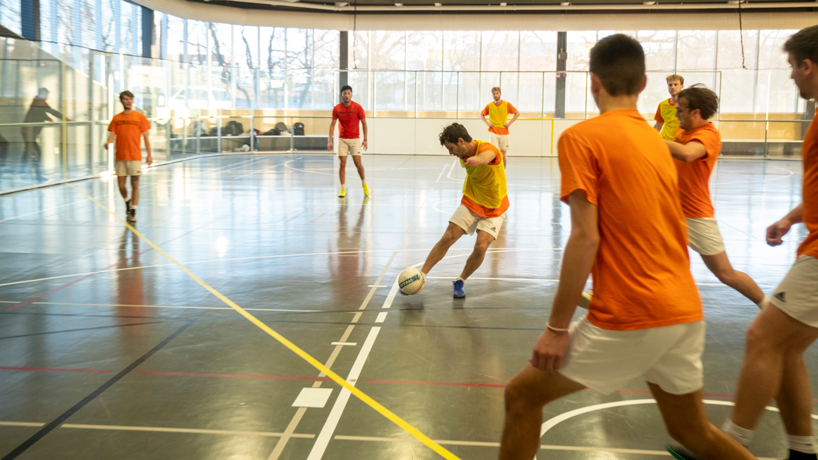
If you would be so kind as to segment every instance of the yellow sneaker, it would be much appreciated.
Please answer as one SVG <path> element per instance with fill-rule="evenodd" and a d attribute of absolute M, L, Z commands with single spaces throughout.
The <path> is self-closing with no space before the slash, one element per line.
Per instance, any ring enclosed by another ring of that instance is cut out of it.
<path fill-rule="evenodd" d="M 370 195 L 370 192 L 367 184 L 363 184 L 363 189 L 365 197 Z"/>
<path fill-rule="evenodd" d="M 339 193 L 338 197 L 340 198 L 344 198 L 346 194 L 346 190 L 342 188 Z"/>

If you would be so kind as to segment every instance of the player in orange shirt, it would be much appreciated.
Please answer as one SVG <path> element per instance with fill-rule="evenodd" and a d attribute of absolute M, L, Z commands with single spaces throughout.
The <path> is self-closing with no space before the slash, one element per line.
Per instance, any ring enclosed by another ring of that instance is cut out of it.
<path fill-rule="evenodd" d="M 639 43 L 627 35 L 617 34 L 601 39 L 590 51 L 591 90 L 601 115 L 575 125 L 564 132 L 558 143 L 562 200 L 570 205 L 572 230 L 564 252 L 559 285 L 545 329 L 536 342 L 529 364 L 511 379 L 505 390 L 506 417 L 499 459 L 532 459 L 538 451 L 543 405 L 588 387 L 608 395 L 637 376 L 647 380 L 671 436 L 705 459 L 733 460 L 754 458 L 744 448 L 709 423 L 702 400 L 702 361 L 705 330 L 701 301 L 689 268 L 685 221 L 678 195 L 677 171 L 661 137 L 647 124 L 637 110 L 637 99 L 646 84 L 644 51 Z M 593 274 L 594 292 L 586 315 L 569 326 L 589 274 Z"/>
<path fill-rule="evenodd" d="M 692 249 L 701 255 L 702 259 L 711 272 L 717 276 L 720 281 L 738 291 L 761 308 L 766 301 L 766 297 L 761 289 L 748 275 L 733 268 L 728 259 L 715 217 L 709 190 L 709 179 L 721 151 L 721 140 L 719 132 L 709 120 L 718 111 L 718 97 L 714 92 L 700 85 L 695 85 L 680 92 L 676 108 L 679 126 L 672 141 L 666 140 L 672 156 L 678 161 L 674 162 L 678 171 L 681 202 L 688 226 L 689 244 Z"/>
<path fill-rule="evenodd" d="M 769 402 L 775 398 L 788 435 L 789 449 L 789 460 L 816 460 L 816 449 L 813 436 L 811 416 L 813 405 L 809 376 L 803 353 L 818 337 L 818 119 L 813 119 L 803 142 L 802 155 L 804 166 L 802 204 L 767 229 L 766 242 L 771 246 L 778 246 L 794 224 L 804 222 L 809 233 L 798 249 L 795 263 L 749 328 L 746 341 L 746 350 L 733 413 L 722 429 L 742 444 L 748 445 L 754 433 L 754 429 Z M 792 70 L 791 76 L 804 99 L 818 99 L 818 26 L 812 26 L 795 33 L 784 44 Z"/>
<path fill-rule="evenodd" d="M 129 91 L 124 91 L 119 95 L 124 111 L 114 116 L 108 127 L 109 136 L 104 146 L 106 150 L 116 138 L 115 172 L 120 192 L 125 201 L 127 221 L 136 222 L 136 211 L 139 200 L 139 178 L 141 174 L 141 161 L 142 161 L 140 140 L 144 139 L 147 154 L 146 161 L 147 165 L 151 165 L 153 161 L 148 132 L 150 128 L 150 124 L 144 115 L 132 109 L 134 95 Z M 129 199 L 126 182 L 129 175 L 131 179 L 132 195 Z"/>
<path fill-rule="evenodd" d="M 421 270 L 423 277 L 446 255 L 449 248 L 465 233 L 471 235 L 477 232 L 477 240 L 461 274 L 453 283 L 455 299 L 465 297 L 465 281 L 482 263 L 487 249 L 497 237 L 505 219 L 505 213 L 509 206 L 505 173 L 502 153 L 492 144 L 471 138 L 465 127 L 457 122 L 445 127 L 439 136 L 440 144 L 448 149 L 450 154 L 459 158 L 461 165 L 467 173 L 463 189 L 463 197 L 460 205 L 450 219 L 448 227 L 442 237 L 429 254 Z"/>
<path fill-rule="evenodd" d="M 484 123 L 488 126 L 488 130 L 491 134 L 489 141 L 503 153 L 503 165 L 507 168 L 507 159 L 509 147 L 509 128 L 517 119 L 520 115 L 519 111 L 512 105 L 509 102 L 501 100 L 501 87 L 492 87 L 492 93 L 493 101 L 488 104 L 481 113 L 481 117 Z M 508 120 L 509 114 L 513 114 L 512 120 Z"/>

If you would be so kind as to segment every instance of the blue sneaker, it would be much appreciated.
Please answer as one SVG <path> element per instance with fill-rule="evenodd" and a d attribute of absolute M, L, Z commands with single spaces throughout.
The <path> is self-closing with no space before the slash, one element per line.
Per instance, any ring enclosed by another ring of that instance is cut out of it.
<path fill-rule="evenodd" d="M 462 280 L 457 280 L 453 281 L 454 292 L 453 294 L 454 298 L 463 298 L 467 295 L 466 294 L 464 287 L 464 281 Z"/>

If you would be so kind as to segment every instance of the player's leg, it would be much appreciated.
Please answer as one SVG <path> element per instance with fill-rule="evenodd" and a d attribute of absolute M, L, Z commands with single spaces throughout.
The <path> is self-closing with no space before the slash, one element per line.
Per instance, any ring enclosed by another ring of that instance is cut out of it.
<path fill-rule="evenodd" d="M 345 140 L 346 139 L 339 139 L 338 157 L 339 161 L 339 172 L 340 190 L 339 197 L 343 198 L 345 195 L 345 171 L 349 147 Z"/>
<path fill-rule="evenodd" d="M 724 284 L 734 289 L 749 299 L 757 305 L 761 305 L 765 298 L 764 293 L 751 277 L 745 273 L 734 269 L 728 259 L 726 252 L 722 252 L 714 255 L 707 255 L 701 254 L 702 259 L 711 272 Z"/>
<path fill-rule="evenodd" d="M 140 193 L 139 192 L 139 183 L 140 175 L 131 175 L 130 178 L 132 192 L 131 193 L 131 205 L 134 209 L 138 205 Z"/>
<path fill-rule="evenodd" d="M 441 238 L 436 244 L 428 255 L 421 271 L 425 276 L 446 254 L 448 250 L 466 231 L 458 225 L 450 221 L 446 230 Z"/>
<path fill-rule="evenodd" d="M 509 149 L 509 135 L 500 136 L 500 141 L 501 147 L 499 147 L 503 155 L 503 159 L 504 169 L 507 168 L 507 161 Z"/>
<path fill-rule="evenodd" d="M 117 182 L 120 193 L 124 200 L 128 203 L 128 196 L 127 183 L 128 175 L 120 175 L 117 171 Z"/>
<path fill-rule="evenodd" d="M 474 244 L 474 249 L 467 260 L 459 279 L 464 281 L 478 269 L 486 256 L 486 252 L 491 244 L 496 238 L 496 234 L 501 230 L 495 223 L 492 231 L 487 229 L 481 228 L 481 224 L 490 222 L 494 219 L 481 219 L 477 226 L 477 240 Z"/>
<path fill-rule="evenodd" d="M 709 422 L 702 399 L 702 390 L 686 394 L 678 395 L 664 391 L 657 383 L 648 383 L 651 391 L 657 402 L 668 432 L 672 438 L 706 460 L 720 460 L 729 459 L 734 460 L 755 458 L 737 442 L 718 429 Z"/>
<path fill-rule="evenodd" d="M 766 298 L 763 292 L 755 282 L 745 273 L 735 270 L 730 263 L 725 251 L 723 241 L 716 220 L 712 218 L 687 218 L 690 247 L 701 255 L 702 259 L 712 273 L 723 283 L 731 287 L 739 292 L 761 308 Z"/>
<path fill-rule="evenodd" d="M 534 457 L 539 449 L 540 441 L 540 431 L 542 423 L 542 408 L 547 404 L 555 400 L 586 388 L 581 384 L 573 381 L 557 372 L 544 372 L 528 364 L 510 380 L 505 388 L 505 420 L 501 443 L 499 459 L 503 460 L 520 459 L 530 459 Z"/>
<path fill-rule="evenodd" d="M 365 177 L 365 172 L 360 151 L 360 145 L 358 145 L 356 152 L 353 156 L 353 160 L 359 176 L 362 182 L 363 191 L 365 196 L 369 196 L 369 189 Z"/>
<path fill-rule="evenodd" d="M 792 428 L 795 434 L 807 431 L 810 424 L 809 417 L 812 404 L 808 376 L 801 368 L 801 357 L 808 346 L 818 338 L 818 328 L 809 326 L 785 313 L 775 305 L 769 302 L 748 329 L 745 354 L 736 396 L 736 405 L 731 416 L 732 424 L 743 430 L 738 432 L 748 438 L 752 437 L 752 432 L 763 413 L 767 404 L 777 395 L 779 400 L 783 403 L 782 416 L 789 431 Z M 734 434 L 731 423 L 726 423 L 725 429 L 729 434 Z"/>

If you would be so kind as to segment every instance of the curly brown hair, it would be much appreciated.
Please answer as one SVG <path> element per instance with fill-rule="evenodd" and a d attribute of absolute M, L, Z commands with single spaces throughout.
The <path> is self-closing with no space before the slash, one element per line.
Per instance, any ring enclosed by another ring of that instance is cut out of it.
<path fill-rule="evenodd" d="M 452 123 L 444 128 L 439 135 L 440 145 L 445 147 L 445 143 L 457 144 L 460 138 L 467 142 L 471 142 L 472 138 L 464 126 L 458 123 Z"/>
<path fill-rule="evenodd" d="M 719 100 L 717 95 L 712 91 L 701 84 L 696 84 L 681 91 L 678 96 L 680 99 L 684 98 L 687 102 L 689 110 L 700 110 L 701 117 L 706 120 L 712 117 L 718 110 Z"/>

